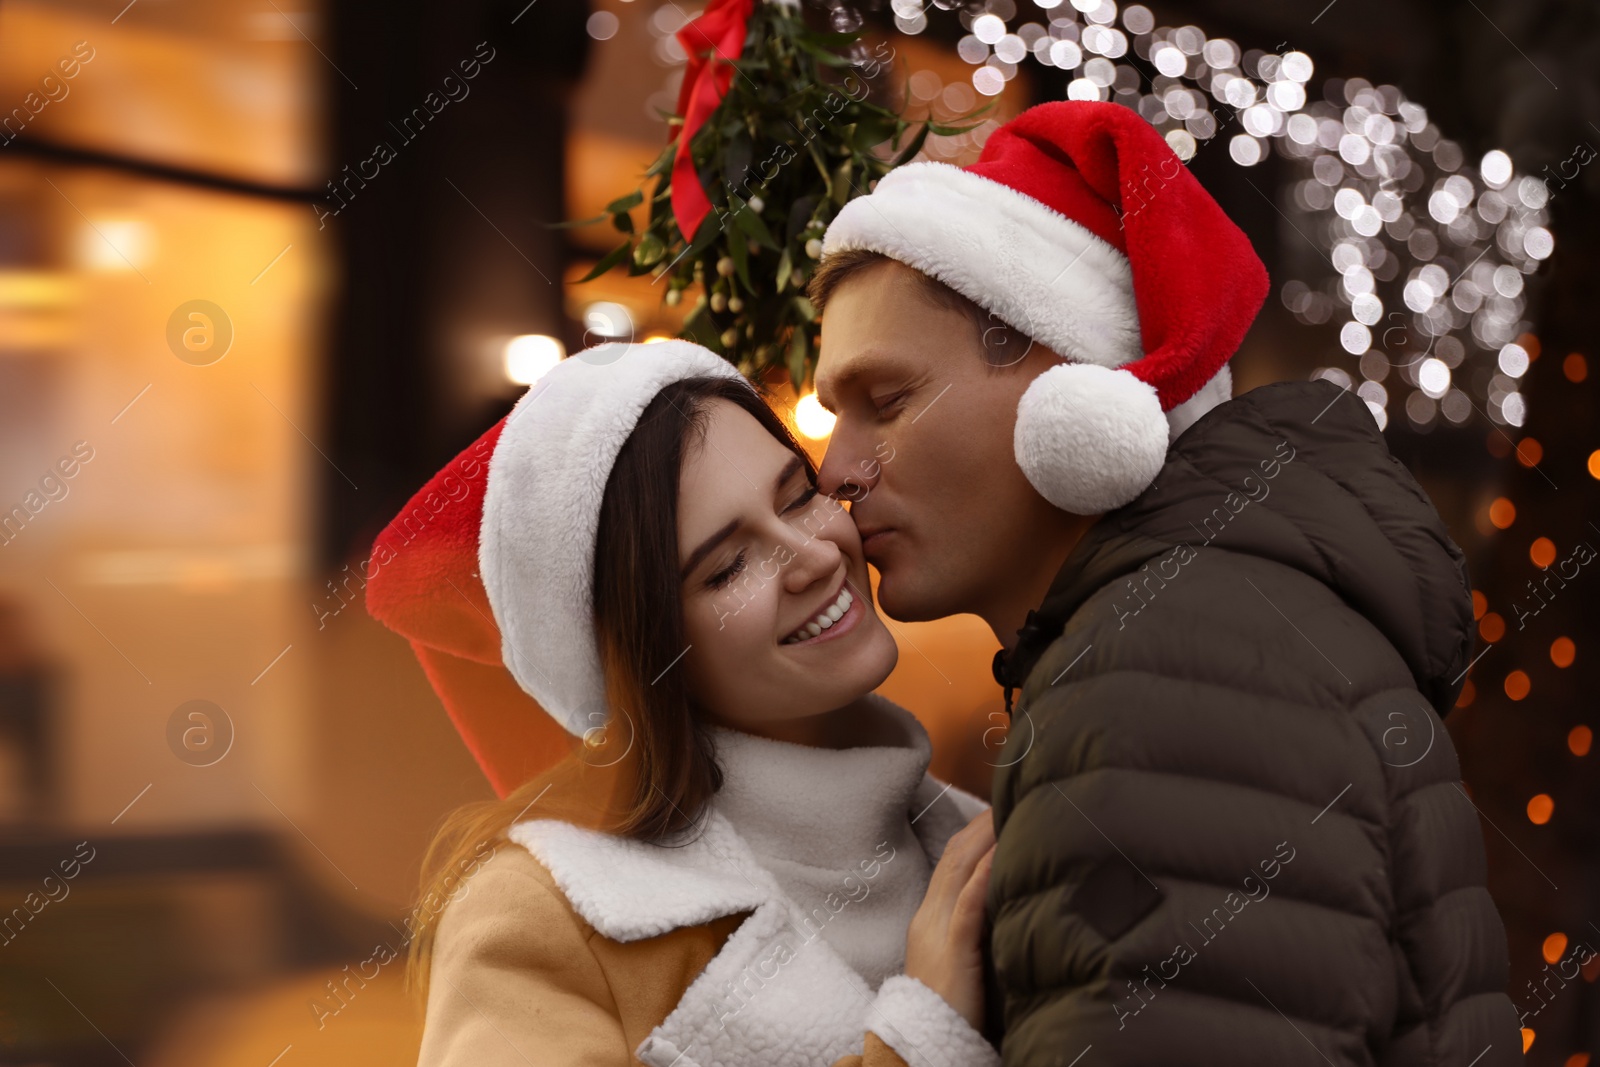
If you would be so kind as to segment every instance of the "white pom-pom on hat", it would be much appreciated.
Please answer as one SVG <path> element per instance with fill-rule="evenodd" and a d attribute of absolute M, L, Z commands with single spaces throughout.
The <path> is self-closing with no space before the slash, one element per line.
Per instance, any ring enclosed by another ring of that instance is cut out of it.
<path fill-rule="evenodd" d="M 1150 484 L 1164 463 L 1170 426 L 1155 389 L 1128 372 L 1090 364 L 1068 364 L 1054 366 L 1033 380 L 1019 402 L 1013 442 L 1016 460 L 1032 486 L 1053 505 L 1074 514 L 1093 515 L 1127 504 Z"/>

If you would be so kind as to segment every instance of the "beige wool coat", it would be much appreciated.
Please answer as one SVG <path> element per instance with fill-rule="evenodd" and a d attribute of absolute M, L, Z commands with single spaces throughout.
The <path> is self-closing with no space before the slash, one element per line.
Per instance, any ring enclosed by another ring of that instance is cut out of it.
<path fill-rule="evenodd" d="M 820 936 L 827 911 L 802 912 L 788 900 L 727 819 L 712 808 L 698 839 L 670 848 L 621 839 L 552 819 L 519 822 L 441 915 L 434 948 L 419 1067 L 605 1067 L 642 1064 L 652 1067 L 816 1067 L 997 1067 L 999 1053 L 940 997 L 914 978 L 896 974 L 874 990 Z M 926 775 L 912 798 L 913 831 L 934 863 L 948 839 L 988 804 Z"/>

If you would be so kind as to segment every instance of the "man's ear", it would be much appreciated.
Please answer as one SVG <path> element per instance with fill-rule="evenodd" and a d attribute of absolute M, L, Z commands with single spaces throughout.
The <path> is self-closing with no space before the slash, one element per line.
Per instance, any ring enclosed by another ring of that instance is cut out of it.
<path fill-rule="evenodd" d="M 987 312 L 987 323 L 981 328 L 980 341 L 985 361 L 989 366 L 997 369 L 1017 365 L 1028 355 L 1035 343 L 1032 338 L 1001 320 L 994 312 Z"/>

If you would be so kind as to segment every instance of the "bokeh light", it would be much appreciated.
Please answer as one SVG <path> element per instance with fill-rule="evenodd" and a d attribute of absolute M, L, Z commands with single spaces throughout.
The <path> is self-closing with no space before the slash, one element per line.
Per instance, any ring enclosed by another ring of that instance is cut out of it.
<path fill-rule="evenodd" d="M 505 345 L 503 352 L 503 367 L 507 381 L 519 385 L 532 385 L 564 358 L 565 350 L 561 341 L 553 336 L 539 334 L 513 336 Z"/>
<path fill-rule="evenodd" d="M 1570 638 L 1564 636 L 1556 638 L 1550 649 L 1550 657 L 1554 665 L 1560 668 L 1566 668 L 1571 666 L 1575 659 L 1575 644 Z"/>
<path fill-rule="evenodd" d="M 1555 561 L 1557 553 L 1555 543 L 1547 537 L 1539 537 L 1532 542 L 1529 551 L 1529 556 L 1534 565 L 1542 569 L 1548 568 Z"/>
<path fill-rule="evenodd" d="M 836 421 L 836 416 L 823 407 L 814 392 L 808 392 L 799 398 L 795 405 L 794 414 L 796 425 L 802 435 L 813 440 L 826 439 L 831 433 Z"/>

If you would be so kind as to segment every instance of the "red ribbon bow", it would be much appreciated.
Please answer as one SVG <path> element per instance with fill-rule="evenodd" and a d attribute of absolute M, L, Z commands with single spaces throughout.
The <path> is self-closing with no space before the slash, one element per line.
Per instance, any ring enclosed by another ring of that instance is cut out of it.
<path fill-rule="evenodd" d="M 688 57 L 676 112 L 683 118 L 672 171 L 671 203 L 684 239 L 692 241 L 712 206 L 694 167 L 691 148 L 693 138 L 724 98 L 734 72 L 732 62 L 741 58 L 749 18 L 757 0 L 712 0 L 699 16 L 675 34 Z"/>

